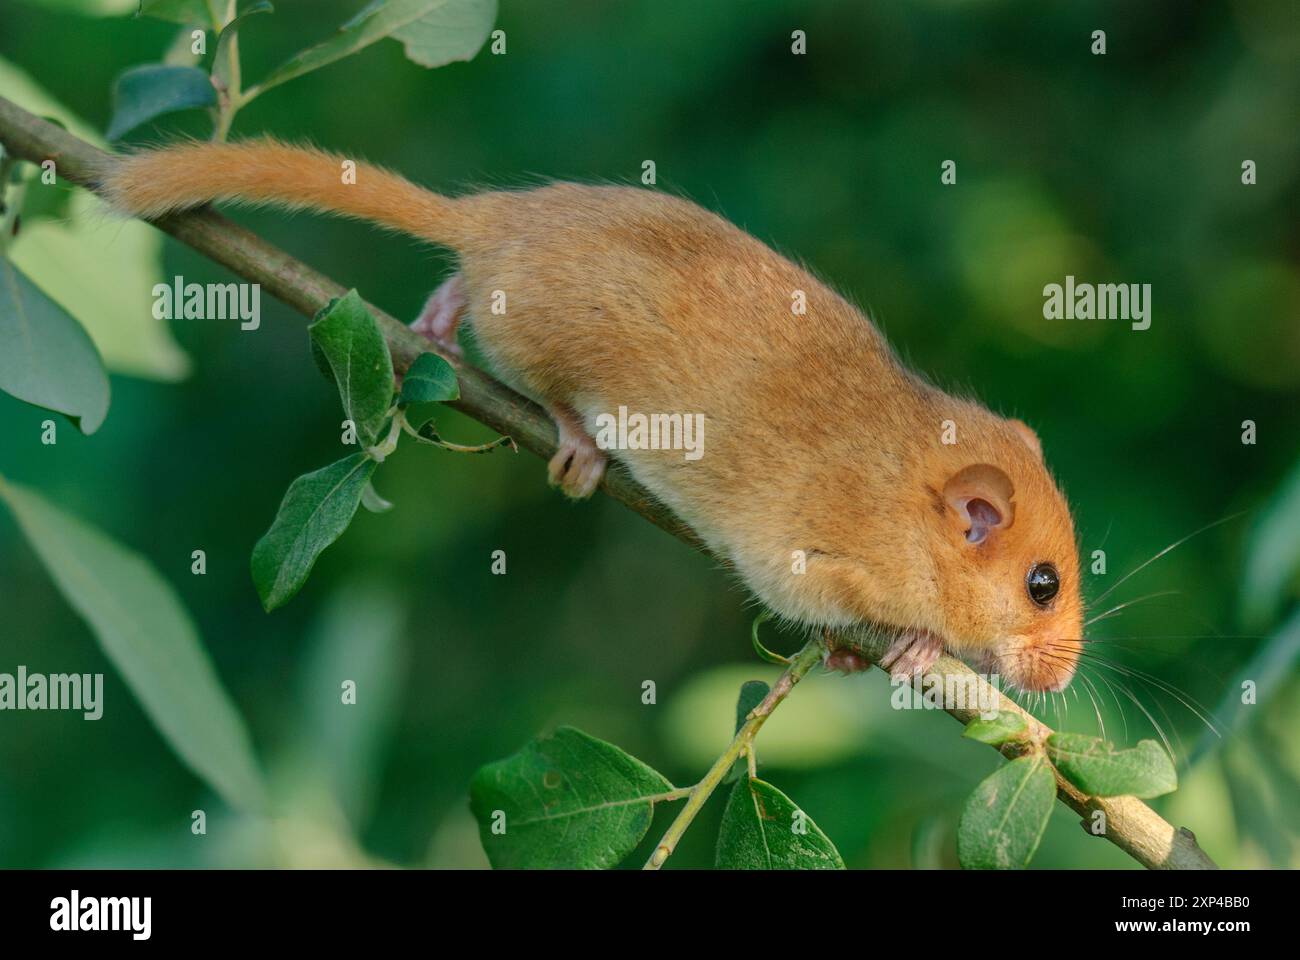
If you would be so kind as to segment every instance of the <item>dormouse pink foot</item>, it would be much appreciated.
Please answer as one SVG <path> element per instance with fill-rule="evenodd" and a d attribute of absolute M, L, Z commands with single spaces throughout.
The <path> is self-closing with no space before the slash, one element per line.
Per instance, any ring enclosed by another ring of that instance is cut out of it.
<path fill-rule="evenodd" d="M 945 647 L 942 638 L 928 630 L 907 630 L 897 635 L 880 660 L 880 665 L 895 678 L 906 678 L 918 674 L 924 674 L 931 669 Z"/>
<path fill-rule="evenodd" d="M 444 353 L 458 359 L 464 354 L 457 340 L 457 330 L 467 304 L 463 278 L 458 272 L 440 285 L 428 298 L 419 316 L 410 326 L 412 330 L 420 334 L 437 346 Z"/>
<path fill-rule="evenodd" d="M 828 670 L 840 672 L 847 675 L 868 670 L 872 667 L 871 661 L 860 651 L 850 646 L 839 646 L 826 652 L 823 659 L 824 666 Z"/>
<path fill-rule="evenodd" d="M 607 463 L 607 455 L 596 446 L 595 440 L 587 433 L 575 414 L 568 410 L 552 410 L 552 415 L 559 430 L 559 448 L 549 463 L 548 470 L 551 485 L 560 487 L 567 496 L 576 499 L 585 499 L 594 492 L 602 477 Z"/>

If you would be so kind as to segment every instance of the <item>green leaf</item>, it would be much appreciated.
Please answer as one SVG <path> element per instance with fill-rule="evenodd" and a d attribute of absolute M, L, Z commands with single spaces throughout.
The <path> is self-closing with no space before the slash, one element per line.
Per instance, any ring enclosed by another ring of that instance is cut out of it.
<path fill-rule="evenodd" d="M 220 30 L 212 62 L 212 75 L 220 81 L 225 88 L 229 85 L 229 67 L 228 56 L 225 51 L 230 42 L 247 19 L 258 14 L 274 12 L 274 6 L 267 0 L 258 0 L 250 4 Z"/>
<path fill-rule="evenodd" d="M 748 680 L 742 684 L 736 704 L 733 734 L 738 733 L 746 721 L 750 711 L 760 704 L 771 689 L 765 681 Z M 749 768 L 749 757 L 741 756 L 736 759 L 722 783 L 731 783 L 744 776 L 748 776 Z"/>
<path fill-rule="evenodd" d="M 417 431 L 436 416 L 439 403 L 460 398 L 460 393 L 455 371 L 445 359 L 436 354 L 426 352 L 417 357 L 404 376 L 398 401 L 405 406 L 406 422 Z"/>
<path fill-rule="evenodd" d="M 430 4 L 428 12 L 392 32 L 392 37 L 403 44 L 405 54 L 412 62 L 427 68 L 434 68 L 454 62 L 471 60 L 487 40 L 497 14 L 497 0 L 453 0 L 453 2 Z"/>
<path fill-rule="evenodd" d="M 764 681 L 751 680 L 745 682 L 741 687 L 736 706 L 736 718 L 734 732 L 738 733 L 745 722 L 749 713 L 760 704 L 770 691 L 770 686 Z"/>
<path fill-rule="evenodd" d="M 1139 742 L 1135 749 L 1120 750 L 1096 737 L 1080 734 L 1054 733 L 1047 740 L 1048 755 L 1061 774 L 1088 796 L 1107 797 L 1129 795 L 1145 800 L 1171 792 L 1177 788 L 1177 774 L 1169 755 L 1156 741 L 1148 739 Z"/>
<path fill-rule="evenodd" d="M 21 168 L 14 171 L 15 180 L 25 186 L 21 198 L 22 236 L 36 223 L 42 220 L 65 221 L 73 215 L 71 207 L 76 190 L 69 182 L 56 180 L 52 183 L 46 184 L 40 182 L 39 168 L 29 167 L 30 175 L 25 176 Z M 58 265 L 60 273 L 66 272 L 66 267 Z"/>
<path fill-rule="evenodd" d="M 0 496 L 14 512 L 19 525 L 63 596 L 93 630 L 104 652 L 176 755 L 230 804 L 249 813 L 265 809 L 265 790 L 242 718 L 223 689 L 190 618 L 174 591 L 147 560 L 75 517 L 58 510 L 33 492 L 0 479 Z"/>
<path fill-rule="evenodd" d="M 164 381 L 177 381 L 189 372 L 189 359 L 172 338 L 167 320 L 154 316 L 154 287 L 162 278 L 162 233 L 147 223 L 111 216 L 105 204 L 89 191 L 78 189 L 71 192 L 69 213 L 59 220 L 32 219 L 28 208 L 42 203 L 35 198 L 62 186 L 41 184 L 35 167 L 27 165 L 30 175 L 23 206 L 24 228 L 8 250 L 12 260 L 37 286 L 57 294 L 57 300 L 87 331 L 109 370 Z M 107 147 L 100 134 L 12 64 L 0 58 L 0 88 L 6 97 L 31 112 L 56 120 L 68 131 L 100 148 Z"/>
<path fill-rule="evenodd" d="M 1278 490 L 1260 511 L 1249 536 L 1240 590 L 1240 610 L 1243 623 L 1252 630 L 1260 630 L 1271 624 L 1287 597 L 1295 594 L 1300 578 L 1300 463 L 1297 463 Z"/>
<path fill-rule="evenodd" d="M 392 509 L 393 503 L 378 494 L 371 482 L 366 485 L 362 494 L 361 504 L 368 511 L 372 513 L 385 513 Z"/>
<path fill-rule="evenodd" d="M 1220 747 L 1236 742 L 1238 733 L 1256 716 L 1256 709 L 1271 701 L 1279 692 L 1286 689 L 1293 674 L 1293 665 L 1300 661 L 1300 607 L 1297 607 L 1289 618 L 1258 647 L 1247 662 L 1225 686 L 1225 695 L 1211 715 L 1217 720 L 1214 726 L 1208 724 L 1188 757 L 1187 767 L 1191 768 Z M 1249 703 L 1243 703 L 1243 684 L 1248 681 L 1255 685 L 1255 699 Z"/>
<path fill-rule="evenodd" d="M 1027 724 L 1021 715 L 1008 710 L 1001 710 L 990 720 L 974 719 L 966 727 L 962 736 L 995 746 L 999 746 L 1012 740 L 1021 738 L 1027 732 Z"/>
<path fill-rule="evenodd" d="M 109 140 L 116 140 L 137 127 L 159 116 L 182 110 L 216 105 L 216 93 L 207 74 L 196 67 L 159 64 L 146 64 L 128 69 L 119 75 L 114 88 L 114 114 L 106 135 Z"/>
<path fill-rule="evenodd" d="M 1018 869 L 1026 867 L 1038 846 L 1049 819 L 1056 794 L 1056 783 L 1049 764 L 1041 754 L 1018 758 L 1003 766 L 983 781 L 967 800 L 958 824 L 957 849 L 960 864 L 967 869 Z"/>
<path fill-rule="evenodd" d="M 110 221 L 105 205 L 92 195 L 80 189 L 70 196 L 70 214 L 65 219 L 28 222 L 11 251 L 11 259 L 36 284 L 57 293 L 59 301 L 83 325 L 109 370 L 172 383 L 183 378 L 190 369 L 190 360 L 172 337 L 166 320 L 153 316 L 154 298 L 151 293 L 161 274 L 161 233 L 142 221 Z M 32 185 L 27 194 L 54 189 Z"/>
<path fill-rule="evenodd" d="M 378 464 L 366 455 L 358 453 L 295 480 L 286 493 L 273 524 L 253 548 L 251 564 L 252 576 L 265 609 L 269 612 L 281 606 L 295 595 L 306 581 L 319 555 L 345 531 Z"/>
<path fill-rule="evenodd" d="M 616 866 L 635 848 L 650 827 L 655 799 L 673 790 L 672 784 L 657 772 L 619 748 L 570 727 L 561 727 L 549 736 L 539 737 L 512 756 L 479 769 L 471 784 L 471 808 L 479 824 L 481 843 L 494 868 L 567 868 L 602 869 Z"/>
<path fill-rule="evenodd" d="M 408 58 L 423 66 L 433 67 L 459 60 L 470 60 L 487 38 L 496 15 L 496 0 L 373 0 L 326 41 L 302 51 L 275 69 L 250 91 L 254 95 L 355 53 L 389 35 L 403 42 Z"/>
<path fill-rule="evenodd" d="M 844 869 L 842 858 L 829 839 L 783 792 L 765 781 L 746 778 L 733 787 L 722 817 L 714 865 L 719 869 L 766 869 L 771 870 Z"/>
<path fill-rule="evenodd" d="M 109 403 L 109 382 L 99 356 L 88 335 L 68 313 L 27 278 L 9 259 L 0 258 L 0 389 L 23 401 L 70 416 L 86 435 L 94 433 L 104 421 Z"/>
<path fill-rule="evenodd" d="M 300 670 L 299 707 L 295 712 L 288 754 L 303 777 L 306 790 L 326 785 L 354 829 L 363 829 L 383 781 L 383 771 L 392 733 L 400 718 L 406 682 L 407 660 L 404 626 L 409 593 L 377 576 L 363 575 L 332 590 L 312 628 Z M 358 694 L 355 704 L 342 704 L 338 692 L 341 679 L 354 681 Z M 304 806 L 313 803 L 304 796 Z"/>
<path fill-rule="evenodd" d="M 400 394 L 400 403 L 441 402 L 459 399 L 460 393 L 454 369 L 445 359 L 435 353 L 427 352 L 421 354 L 411 365 L 404 377 Z"/>
<path fill-rule="evenodd" d="M 135 11 L 139 0 L 29 0 L 47 8 L 85 16 L 117 16 Z"/>
<path fill-rule="evenodd" d="M 395 381 L 390 353 L 376 322 L 354 288 L 343 297 L 333 300 L 318 313 L 309 330 L 312 342 L 328 365 L 339 392 L 345 414 L 356 425 L 358 437 L 364 446 L 373 446 L 386 418 L 395 390 Z"/>
<path fill-rule="evenodd" d="M 187 26 L 210 26 L 215 28 L 220 26 L 216 11 L 224 7 L 219 0 L 140 0 L 137 10 L 138 15 L 160 19 Z"/>

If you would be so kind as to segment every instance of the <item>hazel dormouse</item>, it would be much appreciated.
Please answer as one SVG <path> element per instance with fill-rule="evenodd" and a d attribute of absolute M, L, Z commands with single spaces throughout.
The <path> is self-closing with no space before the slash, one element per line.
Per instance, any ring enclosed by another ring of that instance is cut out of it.
<path fill-rule="evenodd" d="M 413 326 L 455 358 L 458 329 L 466 325 L 501 378 L 545 407 L 558 428 L 559 448 L 547 467 L 551 481 L 573 498 L 595 491 L 611 455 L 690 526 L 764 604 L 784 619 L 814 628 L 870 627 L 889 635 L 882 665 L 897 675 L 926 671 L 945 650 L 1028 691 L 1061 691 L 1073 677 L 1083 643 L 1080 580 L 1072 512 L 1045 464 L 1038 438 L 1027 425 L 943 392 L 903 366 L 869 318 L 810 273 L 719 216 L 681 198 L 635 187 L 557 183 L 532 189 L 444 197 L 383 169 L 360 165 L 353 182 L 343 182 L 343 157 L 264 139 L 230 144 L 192 142 L 111 158 L 97 178 L 114 207 L 149 219 L 217 200 L 329 212 L 367 220 L 455 251 L 459 270 L 433 294 Z M 639 414 L 699 417 L 706 441 L 694 459 L 663 443 L 607 451 L 594 441 L 601 422 L 622 408 Z M 504 293 L 506 309 L 491 308 Z"/>

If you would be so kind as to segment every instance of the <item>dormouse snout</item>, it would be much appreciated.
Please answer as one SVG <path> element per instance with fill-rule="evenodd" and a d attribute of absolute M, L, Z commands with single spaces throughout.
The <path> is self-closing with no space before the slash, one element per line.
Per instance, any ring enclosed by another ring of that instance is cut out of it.
<path fill-rule="evenodd" d="M 1022 690 L 1033 692 L 1058 692 L 1064 690 L 1073 679 L 1082 646 L 1081 640 L 1063 639 L 1048 635 L 1043 637 L 1025 636 L 1012 636 L 999 643 L 993 652 L 981 660 L 981 667 L 991 673 L 995 673 L 1004 681 Z"/>

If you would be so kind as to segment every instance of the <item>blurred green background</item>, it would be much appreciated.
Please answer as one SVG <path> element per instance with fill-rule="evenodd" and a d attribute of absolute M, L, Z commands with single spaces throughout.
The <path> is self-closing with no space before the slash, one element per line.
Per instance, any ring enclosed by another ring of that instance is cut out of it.
<path fill-rule="evenodd" d="M 429 71 L 409 63 L 391 40 L 269 93 L 238 115 L 234 137 L 265 132 L 365 156 L 439 189 L 526 184 L 545 177 L 632 182 L 653 158 L 663 188 L 684 193 L 801 260 L 867 309 L 914 367 L 1034 426 L 1076 511 L 1083 553 L 1105 548 L 1109 571 L 1087 584 L 1092 597 L 1167 544 L 1240 510 L 1125 583 L 1107 603 L 1173 590 L 1097 625 L 1098 650 L 1119 666 L 1095 671 L 1132 691 L 1101 697 L 1107 735 L 1128 745 L 1163 726 L 1180 760 L 1181 789 L 1154 804 L 1225 866 L 1300 864 L 1297 548 L 1300 538 L 1299 32 L 1290 3 L 739 2 L 501 0 L 509 53 Z M 0 670 L 105 672 L 105 716 L 95 723 L 70 713 L 0 713 L 0 866 L 486 865 L 466 800 L 472 772 L 562 722 L 619 744 L 680 783 L 694 782 L 727 740 L 740 682 L 773 674 L 750 653 L 747 597 L 724 571 L 607 499 L 572 505 L 545 487 L 543 464 L 527 454 L 463 457 L 404 445 L 376 483 L 395 511 L 361 515 L 286 609 L 262 613 L 247 563 L 291 479 L 337 456 L 338 400 L 309 359 L 303 318 L 266 298 L 261 332 L 194 320 L 169 325 L 192 370 L 176 382 L 115 374 L 108 422 L 89 439 L 62 422 L 56 447 L 37 442 L 44 413 L 0 394 L 0 470 L 147 555 L 183 596 L 275 786 L 282 819 L 258 824 L 231 815 L 172 754 L 0 510 Z M 891 711 L 880 672 L 848 679 L 820 675 L 801 687 L 758 738 L 761 768 L 833 838 L 851 867 L 955 866 L 954 827 L 964 796 L 1000 761 L 943 715 Z M 101 132 L 111 116 L 111 83 L 124 67 L 158 60 L 178 31 L 162 21 L 80 16 L 80 0 L 7 0 L 0 8 L 0 56 Z M 411 318 L 450 265 L 447 257 L 356 223 L 238 210 L 234 218 L 398 316 Z M 361 0 L 281 0 L 242 31 L 245 76 L 255 79 L 356 12 Z M 1042 320 L 1042 287 L 1065 277 L 1153 285 L 1153 325 Z M 1058 805 L 1035 867 L 1133 866 Z M 708 866 L 722 804 L 715 798 L 670 865 Z M 205 283 L 233 278 L 169 239 L 162 274 Z M 1080 684 L 1043 717 L 1075 731 L 1095 731 L 1094 707 Z M 191 112 L 135 132 L 132 143 L 209 132 L 205 115 Z M 176 378 L 185 360 L 155 336 L 152 371 Z M 441 432 L 453 439 L 488 439 L 484 428 L 449 411 Z M 68 297 L 96 265 L 67 263 L 52 295 Z M 363 696 L 352 714 L 338 709 L 338 677 L 357 678 Z M 1239 675 L 1260 683 L 1260 704 L 1237 710 Z M 1219 740 L 1180 698 L 1214 710 Z M 193 809 L 209 811 L 207 836 L 190 834 Z M 807 31 L 808 55 L 790 55 L 791 30 Z M 1107 30 L 1107 55 L 1089 54 L 1092 30 Z M 207 576 L 190 575 L 193 549 L 207 550 Z M 86 216 L 110 243 L 123 224 Z M 940 163 L 957 161 L 957 185 L 940 185 Z M 1241 185 L 1242 160 L 1257 162 L 1259 184 Z M 668 824 L 662 809 L 634 865 Z M 508 575 L 489 573 L 495 549 L 507 551 Z M 100 349 L 133 354 L 121 331 Z M 1258 423 L 1258 444 L 1240 442 L 1245 419 Z M 657 705 L 641 703 L 643 681 L 657 683 Z"/>

